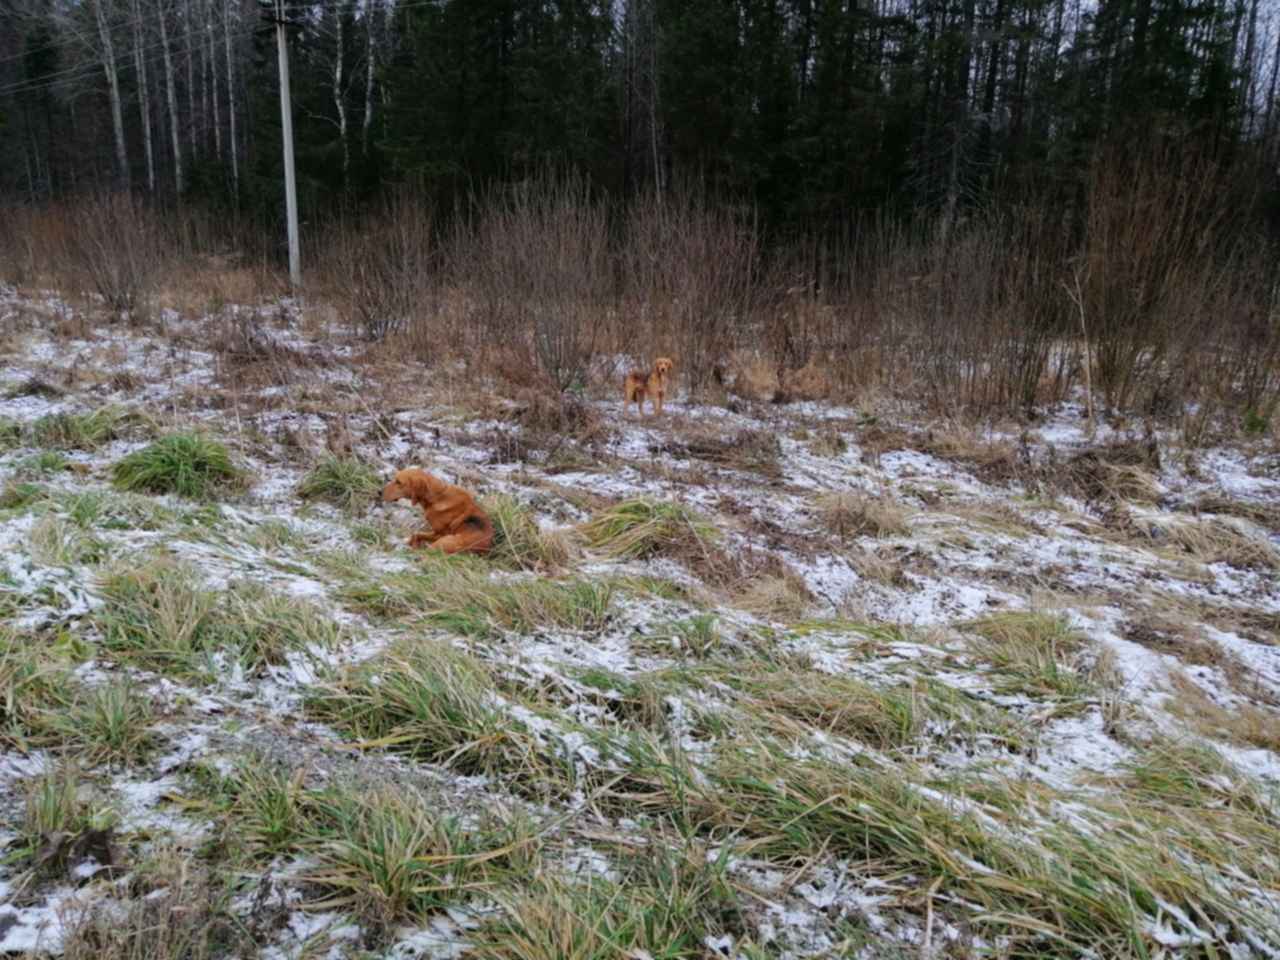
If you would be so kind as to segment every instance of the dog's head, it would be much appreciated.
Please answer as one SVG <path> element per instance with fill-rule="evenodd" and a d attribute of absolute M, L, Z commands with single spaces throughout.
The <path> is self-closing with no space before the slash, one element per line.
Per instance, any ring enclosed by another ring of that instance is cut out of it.
<path fill-rule="evenodd" d="M 382 498 L 383 502 L 392 502 L 405 498 L 420 502 L 429 502 L 444 486 L 443 482 L 422 470 L 417 468 L 399 470 L 383 490 Z"/>
<path fill-rule="evenodd" d="M 655 363 L 655 370 L 660 376 L 664 377 L 668 376 L 673 368 L 674 364 L 673 360 L 668 357 L 659 357 Z"/>

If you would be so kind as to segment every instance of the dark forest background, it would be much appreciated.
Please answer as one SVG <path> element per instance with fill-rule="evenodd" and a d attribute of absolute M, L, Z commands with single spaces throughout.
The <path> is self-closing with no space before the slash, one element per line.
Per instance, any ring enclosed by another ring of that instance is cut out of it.
<path fill-rule="evenodd" d="M 1037 203 L 1078 218 L 1092 165 L 1106 152 L 1195 153 L 1250 184 L 1258 214 L 1274 216 L 1279 135 L 1276 6 L 1256 0 L 632 0 L 327 0 L 311 3 L 287 3 L 301 199 L 308 219 L 366 204 L 394 184 L 413 183 L 445 203 L 553 169 L 576 172 L 612 200 L 691 179 L 722 201 L 748 206 L 770 226 L 831 229 L 860 214 L 960 216 L 975 205 Z M 264 9 L 238 0 L 4 0 L 0 33 L 0 192 L 30 203 L 123 185 L 158 199 L 214 203 L 259 219 L 277 220 L 282 203 L 275 39 Z"/>

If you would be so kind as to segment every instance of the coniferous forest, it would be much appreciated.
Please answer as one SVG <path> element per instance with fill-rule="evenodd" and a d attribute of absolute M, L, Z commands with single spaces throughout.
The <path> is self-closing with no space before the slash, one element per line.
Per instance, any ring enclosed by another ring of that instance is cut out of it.
<path fill-rule="evenodd" d="M 561 0 L 290 0 L 287 7 L 301 202 L 306 218 L 362 206 L 395 184 L 413 183 L 444 203 L 553 169 L 581 174 L 602 195 L 617 201 L 683 179 L 696 181 L 718 200 L 748 207 L 771 227 L 827 230 L 862 215 L 960 217 L 976 207 L 1040 204 L 1066 222 L 1079 215 L 1091 170 L 1111 152 L 1113 164 L 1147 151 L 1165 164 L 1192 154 L 1224 174 L 1222 189 L 1243 190 L 1260 215 L 1274 210 L 1275 170 L 1280 148 L 1277 8 L 1266 0 Z M 274 7 L 233 0 L 4 0 L 0 33 L 0 190 L 11 200 L 39 202 L 122 185 L 162 203 L 207 201 L 270 220 L 282 204 Z"/>

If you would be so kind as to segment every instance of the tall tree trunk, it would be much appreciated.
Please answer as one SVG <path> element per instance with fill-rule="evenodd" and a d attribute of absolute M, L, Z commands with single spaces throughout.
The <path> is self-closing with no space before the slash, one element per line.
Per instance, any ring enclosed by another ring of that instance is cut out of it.
<path fill-rule="evenodd" d="M 180 196 L 184 190 L 183 165 L 174 67 L 169 44 L 167 21 L 167 11 L 162 5 L 158 10 L 158 19 L 161 35 L 161 41 L 166 80 L 166 87 L 175 178 L 175 193 Z"/>
<path fill-rule="evenodd" d="M 223 6 L 224 43 L 225 47 L 227 100 L 229 125 L 229 137 L 228 142 L 232 173 L 233 195 L 238 201 L 239 187 L 238 154 L 235 81 L 231 24 L 231 16 L 232 0 L 225 0 Z"/>
<path fill-rule="evenodd" d="M 646 7 L 647 58 L 648 78 L 647 90 L 649 109 L 649 129 L 655 189 L 660 201 L 663 194 L 664 180 L 660 152 L 660 119 L 659 106 L 660 98 L 658 52 L 659 39 L 656 14 L 656 0 L 648 0 Z"/>
<path fill-rule="evenodd" d="M 375 19 L 380 7 L 378 0 L 369 0 L 365 14 L 366 36 L 366 64 L 365 101 L 362 125 L 362 153 L 367 159 L 369 152 L 369 143 L 374 101 L 375 49 L 373 35 Z"/>
<path fill-rule="evenodd" d="M 184 9 L 184 24 L 186 36 L 186 53 L 188 128 L 192 162 L 194 163 L 199 153 L 196 101 L 195 62 L 195 49 L 197 41 L 192 29 L 191 11 L 189 6 Z"/>
<path fill-rule="evenodd" d="M 130 185 L 130 177 L 118 75 L 113 41 L 103 0 L 94 0 L 94 10 L 99 36 L 101 59 L 108 83 L 108 89 L 114 136 L 117 186 L 122 189 L 128 189 Z"/>
<path fill-rule="evenodd" d="M 220 162 L 222 158 L 222 137 L 220 113 L 220 108 L 218 100 L 218 59 L 216 55 L 212 1 L 210 0 L 205 10 L 205 31 L 207 51 L 207 57 L 211 81 L 210 92 L 215 156 Z"/>
<path fill-rule="evenodd" d="M 1267 105 L 1264 122 L 1263 137 L 1264 151 L 1273 150 L 1271 139 L 1274 131 L 1273 124 L 1278 92 L 1277 81 L 1280 76 L 1280 29 L 1277 33 L 1276 49 L 1272 58 L 1272 68 L 1267 99 Z M 1273 158 L 1280 155 L 1280 149 L 1272 152 Z"/>
<path fill-rule="evenodd" d="M 994 114 L 998 76 L 1002 65 L 1005 0 L 997 0 L 993 19 L 991 44 L 985 79 L 985 87 L 981 108 L 983 116 L 982 142 L 979 156 L 986 158 L 990 150 L 995 122 Z"/>
<path fill-rule="evenodd" d="M 344 191 L 347 187 L 350 163 L 350 153 L 347 133 L 348 123 L 343 85 L 344 47 L 343 12 L 340 6 L 335 6 L 336 37 L 332 89 L 333 100 L 338 117 L 339 135 L 343 158 L 342 171 L 342 184 Z"/>
<path fill-rule="evenodd" d="M 134 0 L 133 5 L 134 29 L 134 52 L 135 68 L 137 75 L 139 108 L 144 140 L 148 193 L 155 194 L 156 183 L 148 76 L 143 55 L 143 19 L 141 11 L 140 0 Z"/>
<path fill-rule="evenodd" d="M 628 0 L 623 22 L 624 94 L 623 100 L 624 188 L 628 193 L 650 178 L 656 190 L 661 194 L 662 178 L 660 143 L 659 80 L 657 72 L 657 35 L 654 11 L 655 0 Z"/>
<path fill-rule="evenodd" d="M 1259 0 L 1251 0 L 1245 42 L 1245 48 L 1240 69 L 1243 80 L 1241 94 L 1242 114 L 1245 130 L 1251 132 L 1257 131 L 1253 121 L 1256 117 L 1254 110 L 1255 73 L 1256 67 L 1254 62 L 1257 40 L 1257 21 Z"/>
<path fill-rule="evenodd" d="M 205 20 L 203 10 L 196 9 L 191 11 L 195 24 L 193 39 L 199 50 L 199 63 L 198 70 L 200 118 L 199 131 L 202 150 L 207 156 L 211 142 L 210 105 L 210 59 L 208 46 L 206 40 Z"/>

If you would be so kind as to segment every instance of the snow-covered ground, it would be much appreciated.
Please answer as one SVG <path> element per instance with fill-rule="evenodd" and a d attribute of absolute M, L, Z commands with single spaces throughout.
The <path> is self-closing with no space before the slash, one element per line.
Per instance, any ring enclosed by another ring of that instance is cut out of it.
<path fill-rule="evenodd" d="M 1079 407 L 1069 405 L 1025 426 L 966 428 L 935 424 L 898 401 L 870 409 L 821 404 L 701 406 L 678 394 L 662 420 L 628 419 L 608 383 L 587 403 L 599 424 L 589 441 L 518 445 L 522 429 L 479 389 L 433 392 L 419 364 L 361 357 L 360 345 L 310 337 L 291 302 L 262 311 L 261 332 L 291 357 L 250 378 L 219 350 L 220 322 L 167 317 L 162 333 L 99 325 L 85 341 L 56 337 L 42 320 L 72 310 L 56 298 L 0 290 L 0 420 L 18 431 L 0 450 L 0 489 L 34 482 L 39 499 L 0 510 L 0 615 L 25 636 L 75 639 L 74 682 L 90 688 L 132 676 L 153 704 L 158 747 L 141 763 L 91 766 L 83 772 L 112 809 L 126 871 L 32 878 L 14 857 L 0 868 L 0 952 L 58 951 L 75 905 L 124 897 L 129 859 L 164 844 L 196 849 L 212 827 L 174 798 L 193 794 L 192 762 L 218 770 L 246 757 L 267 757 L 324 777 L 367 771 L 426 792 L 461 815 L 487 805 L 520 804 L 506 784 L 379 749 L 350 751 L 350 736 L 308 718 L 303 701 L 320 679 L 413 637 L 438 637 L 464 647 L 518 684 L 556 691 L 561 719 L 511 701 L 499 706 L 537 735 L 545 723 L 581 768 L 608 763 L 578 730 L 617 724 L 608 692 L 583 685 L 584 670 L 638 679 L 689 660 L 669 624 L 708 612 L 725 642 L 724 676 L 734 673 L 732 653 L 768 636 L 793 669 L 861 681 L 879 690 L 937 683 L 1017 725 L 1030 749 L 1008 750 L 997 737 L 936 727 L 889 752 L 929 783 L 968 777 L 1045 788 L 1068 806 L 1114 796 L 1114 781 L 1154 743 L 1196 741 L 1217 750 L 1243 783 L 1272 798 L 1280 786 L 1279 735 L 1250 736 L 1228 723 L 1197 723 L 1185 705 L 1280 722 L 1280 530 L 1258 518 L 1280 517 L 1280 449 L 1272 438 L 1186 451 L 1172 432 L 1155 435 L 1161 458 L 1140 467 L 1152 493 L 1133 503 L 1092 495 L 1066 475 L 1082 451 L 1146 442 L 1140 426 L 1105 425 L 1090 435 Z M 809 592 L 803 615 L 772 613 L 744 600 L 752 584 L 707 583 L 678 557 L 625 562 L 586 552 L 573 565 L 588 580 L 646 574 L 695 588 L 697 601 L 626 594 L 599 631 L 548 628 L 491 642 L 371 616 L 342 598 L 332 562 L 345 555 L 375 577 L 416 568 L 403 540 L 417 520 L 406 505 L 346 512 L 298 499 L 295 486 L 327 443 L 391 470 L 416 463 L 485 497 L 507 493 L 525 505 L 545 530 L 572 526 L 590 516 L 591 505 L 638 497 L 682 502 L 715 523 L 725 554 L 755 558 L 749 578 L 792 574 Z M 918 895 L 934 878 L 897 876 L 818 850 L 801 866 L 734 853 L 728 870 L 749 914 L 750 934 L 706 944 L 707 956 L 966 956 L 999 949 L 965 904 Z M 336 647 L 297 652 L 253 677 L 229 663 L 207 683 L 128 667 L 97 646 L 102 575 L 159 555 L 181 559 L 213 590 L 246 580 L 312 604 L 342 627 Z M 197 427 L 224 441 L 252 478 L 248 489 L 210 507 L 167 496 L 146 497 L 156 519 L 87 526 L 99 549 L 84 561 L 54 557 L 38 543 L 52 517 L 72 522 L 74 496 L 111 490 L 110 465 L 150 440 L 138 434 L 42 463 L 28 430 L 40 417 L 111 407 L 135 409 L 163 430 Z M 1061 616 L 1083 642 L 1071 665 L 1091 691 L 1074 698 L 1013 684 L 974 640 L 973 620 L 1020 611 Z M 283 856 L 269 866 L 286 920 L 259 937 L 263 957 L 347 954 L 367 938 L 349 911 L 304 909 L 314 892 L 291 878 L 306 867 Z M 1245 935 L 1170 907 L 1153 915 L 1144 943 L 1155 952 L 1202 956 L 1206 942 L 1235 957 L 1280 953 L 1276 928 Z M 534 810 L 567 851 L 560 865 L 572 877 L 610 869 L 590 837 L 600 833 L 643 836 L 647 826 L 568 802 Z M 391 956 L 466 956 L 470 931 L 495 909 L 479 895 L 392 934 L 379 948 Z M 0 845 L 16 837 L 28 783 L 60 761 L 57 753 L 0 737 Z M 671 693 L 664 706 L 667 733 L 693 758 L 713 755 L 720 744 L 688 715 L 726 709 L 732 693 L 711 683 Z M 882 533 L 833 531 L 823 498 L 839 493 L 896 510 L 899 522 Z M 1231 894 L 1280 917 L 1280 846 L 1265 877 L 1234 871 Z M 841 761 L 884 752 L 817 728 L 796 750 Z M 968 431 L 973 450 L 935 442 L 942 429 Z M 984 451 L 1001 448 L 1017 468 L 983 470 Z M 757 463 L 734 448 L 771 437 Z M 1216 530 L 1222 548 L 1194 546 Z"/>

